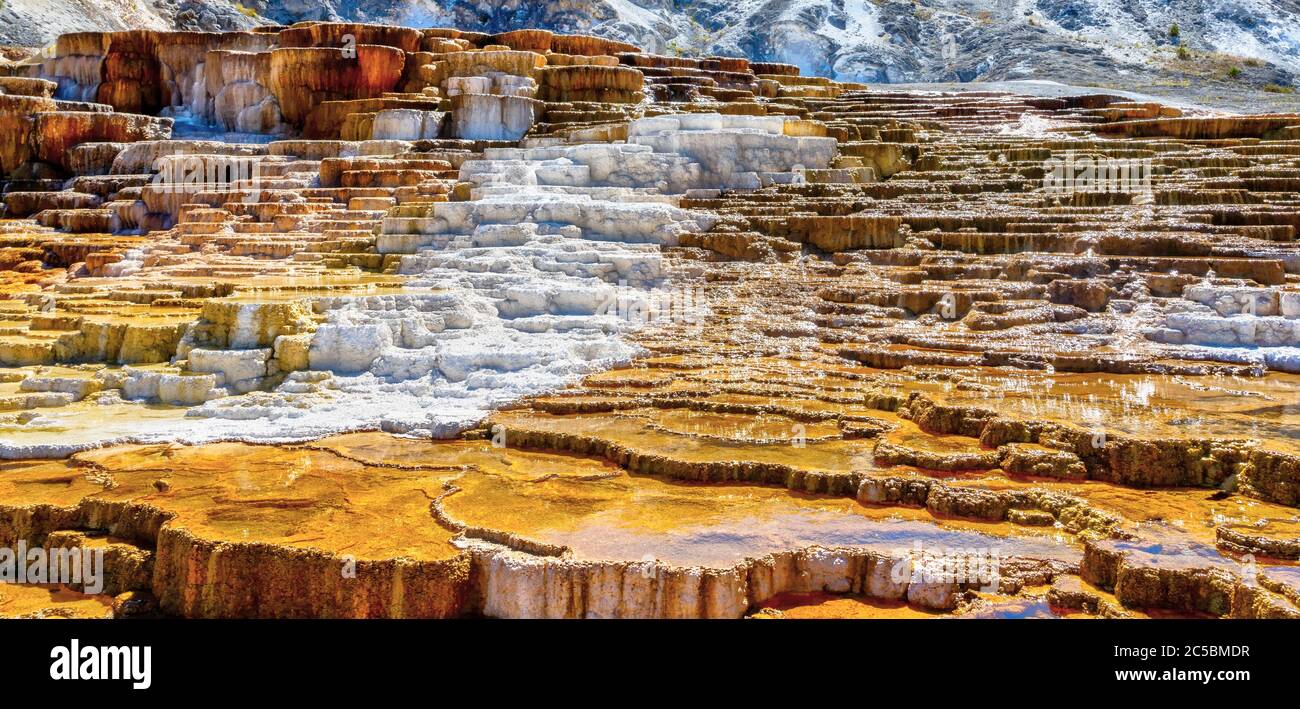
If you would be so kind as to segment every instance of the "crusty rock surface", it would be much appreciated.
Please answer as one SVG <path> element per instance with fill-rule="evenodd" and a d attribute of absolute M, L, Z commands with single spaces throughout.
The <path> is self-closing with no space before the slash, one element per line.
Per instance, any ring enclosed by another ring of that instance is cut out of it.
<path fill-rule="evenodd" d="M 110 564 L 106 591 L 25 589 L 5 597 L 18 615 L 244 617 L 784 617 L 1038 614 L 1296 616 L 1299 489 L 1300 362 L 1295 150 L 1300 114 L 1216 115 L 1094 92 L 1047 98 L 1004 92 L 892 91 L 805 74 L 792 64 L 646 53 L 622 41 L 515 28 L 500 32 L 311 22 L 246 32 L 81 32 L 63 35 L 49 52 L 0 71 L 4 219 L 0 226 L 0 545 L 102 548 Z"/>

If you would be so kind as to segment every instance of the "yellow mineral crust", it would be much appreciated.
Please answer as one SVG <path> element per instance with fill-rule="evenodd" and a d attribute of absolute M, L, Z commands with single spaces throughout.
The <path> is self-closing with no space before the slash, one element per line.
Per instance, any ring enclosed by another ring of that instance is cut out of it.
<path fill-rule="evenodd" d="M 433 443 L 378 434 L 350 434 L 296 447 L 223 444 L 109 448 L 75 455 L 67 461 L 5 464 L 1 530 L 4 542 L 52 545 L 58 536 L 101 529 L 146 555 L 153 571 L 142 588 L 114 590 L 151 592 L 165 613 L 204 617 L 257 616 L 440 617 L 465 614 L 569 616 L 576 615 L 735 615 L 786 604 L 768 595 L 834 591 L 866 594 L 869 615 L 943 612 L 964 603 L 958 586 L 937 595 L 886 579 L 909 554 L 923 547 L 996 548 L 1006 566 L 1002 589 L 1014 597 L 1019 589 L 1075 574 L 1094 533 L 1077 534 L 1032 522 L 952 516 L 901 502 L 862 503 L 851 496 L 814 495 L 761 485 L 686 482 L 628 472 L 604 460 L 494 446 L 489 440 Z M 1082 499 L 1101 514 L 1124 515 L 1121 537 L 1157 522 L 1213 557 L 1211 522 L 1258 526 L 1286 509 L 1261 503 L 1204 503 L 1198 507 L 1174 490 L 1141 494 L 1104 483 L 1086 483 L 1053 491 Z M 607 605 L 585 597 L 610 575 L 644 584 L 644 593 Z M 991 479 L 950 480 L 954 490 L 1039 490 L 1042 486 Z M 677 601 L 655 600 L 656 588 L 676 588 Z M 856 618 L 864 612 L 837 602 L 842 614 Z M 739 584 L 719 598 L 716 584 Z"/>
<path fill-rule="evenodd" d="M 54 618 L 77 619 L 100 619 L 113 617 L 112 598 L 78 593 L 60 586 L 16 584 L 0 584 L 0 618 L 20 618 L 39 619 Z"/>

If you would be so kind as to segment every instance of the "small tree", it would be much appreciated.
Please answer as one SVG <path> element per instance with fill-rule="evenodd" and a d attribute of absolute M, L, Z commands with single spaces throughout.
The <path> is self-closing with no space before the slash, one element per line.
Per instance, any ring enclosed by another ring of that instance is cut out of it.
<path fill-rule="evenodd" d="M 1175 23 L 1170 26 L 1169 30 L 1169 34 L 1170 38 L 1177 42 L 1180 37 L 1180 30 L 1179 26 Z"/>

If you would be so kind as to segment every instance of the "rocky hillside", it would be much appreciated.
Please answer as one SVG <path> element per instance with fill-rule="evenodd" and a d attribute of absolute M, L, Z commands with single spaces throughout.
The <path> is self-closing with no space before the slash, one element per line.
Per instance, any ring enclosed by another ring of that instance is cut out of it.
<path fill-rule="evenodd" d="M 257 13 L 229 0 L 0 0 L 0 44 L 25 47 L 39 47 L 47 44 L 60 34 L 72 32 L 141 29 L 223 30 L 246 29 L 265 22 Z"/>
<path fill-rule="evenodd" d="M 1048 79 L 1075 84 L 1103 84 L 1118 88 L 1163 86 L 1197 87 L 1206 81 L 1285 90 L 1300 78 L 1300 4 L 1293 0 L 492 0 L 88 0 L 5 0 L 0 11 L 0 42 L 31 46 L 45 43 L 58 31 L 170 26 L 187 29 L 232 29 L 261 21 L 287 24 L 307 20 L 357 20 L 421 26 L 453 26 L 496 32 L 532 26 L 623 39 L 662 54 L 733 55 L 798 65 L 804 72 L 843 80 L 888 83 L 1025 79 Z"/>

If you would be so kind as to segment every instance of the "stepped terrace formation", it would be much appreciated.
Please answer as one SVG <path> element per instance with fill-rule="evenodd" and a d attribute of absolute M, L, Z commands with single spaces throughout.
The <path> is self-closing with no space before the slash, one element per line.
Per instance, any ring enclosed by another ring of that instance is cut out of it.
<path fill-rule="evenodd" d="M 892 91 L 801 75 L 795 67 L 736 59 L 657 56 L 618 42 L 530 29 L 499 34 L 310 22 L 238 33 L 132 32 L 72 34 L 0 76 L 0 294 L 0 547 L 102 550 L 102 587 L 37 578 L 0 586 L 0 613 L 7 616 L 364 617 L 1300 617 L 1300 114 L 1222 115 L 1096 94 L 1048 98 L 1005 93 Z"/>

